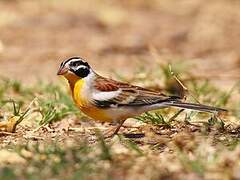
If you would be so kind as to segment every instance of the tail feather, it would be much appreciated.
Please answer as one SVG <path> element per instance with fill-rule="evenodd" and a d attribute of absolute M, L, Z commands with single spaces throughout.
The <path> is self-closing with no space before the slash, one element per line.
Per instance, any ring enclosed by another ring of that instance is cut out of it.
<path fill-rule="evenodd" d="M 172 106 L 186 109 L 190 109 L 204 112 L 208 112 L 212 113 L 217 112 L 223 112 L 228 110 L 216 107 L 210 106 L 199 104 L 193 103 L 189 103 L 178 101 L 171 101 L 169 102 L 164 103 L 168 106 Z"/>

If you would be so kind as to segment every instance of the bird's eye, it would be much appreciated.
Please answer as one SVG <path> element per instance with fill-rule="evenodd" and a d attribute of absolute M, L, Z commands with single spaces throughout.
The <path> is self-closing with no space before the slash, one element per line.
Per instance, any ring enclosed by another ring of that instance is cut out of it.
<path fill-rule="evenodd" d="M 77 63 L 79 62 L 75 61 L 70 64 L 75 67 L 79 64 Z"/>

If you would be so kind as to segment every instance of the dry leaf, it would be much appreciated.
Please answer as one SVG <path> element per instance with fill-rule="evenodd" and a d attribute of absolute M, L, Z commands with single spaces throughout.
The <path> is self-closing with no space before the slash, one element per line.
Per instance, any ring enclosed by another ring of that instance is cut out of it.
<path fill-rule="evenodd" d="M 17 124 L 18 124 L 18 121 L 20 117 L 18 116 L 13 116 L 11 117 L 5 121 L 1 121 L 0 124 L 0 131 L 9 132 L 15 132 Z"/>

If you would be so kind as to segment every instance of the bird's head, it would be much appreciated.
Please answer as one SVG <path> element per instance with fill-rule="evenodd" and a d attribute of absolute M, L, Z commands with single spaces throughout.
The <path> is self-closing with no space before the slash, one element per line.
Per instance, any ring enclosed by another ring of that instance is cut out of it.
<path fill-rule="evenodd" d="M 62 75 L 69 80 L 72 79 L 81 79 L 86 77 L 92 72 L 91 69 L 91 68 L 88 63 L 81 58 L 79 57 L 72 57 L 62 62 L 57 73 L 57 75 Z"/>

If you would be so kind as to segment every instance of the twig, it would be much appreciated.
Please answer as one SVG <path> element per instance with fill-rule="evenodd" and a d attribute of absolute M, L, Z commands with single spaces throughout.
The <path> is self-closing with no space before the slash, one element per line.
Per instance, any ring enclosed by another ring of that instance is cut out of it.
<path fill-rule="evenodd" d="M 97 130 L 95 129 L 106 130 L 110 128 L 105 127 L 89 127 L 83 128 L 69 127 L 69 131 L 74 131 L 78 132 L 86 130 Z"/>
<path fill-rule="evenodd" d="M 23 136 L 25 139 L 29 139 L 40 140 L 44 140 L 44 138 L 42 137 L 31 135 L 25 135 Z"/>
<path fill-rule="evenodd" d="M 176 113 L 170 118 L 169 118 L 168 122 L 171 122 L 172 121 L 186 109 L 181 109 Z"/>
<path fill-rule="evenodd" d="M 197 103 L 201 104 L 197 99 L 197 97 L 196 99 L 190 90 L 188 90 L 188 89 L 179 79 L 174 73 L 172 70 L 170 63 L 169 66 L 169 70 L 174 79 L 182 86 L 183 90 L 185 90 L 187 93 L 188 91 L 188 93 Z"/>
<path fill-rule="evenodd" d="M 18 135 L 16 133 L 8 132 L 4 131 L 0 131 L 0 134 L 3 135 Z"/>

